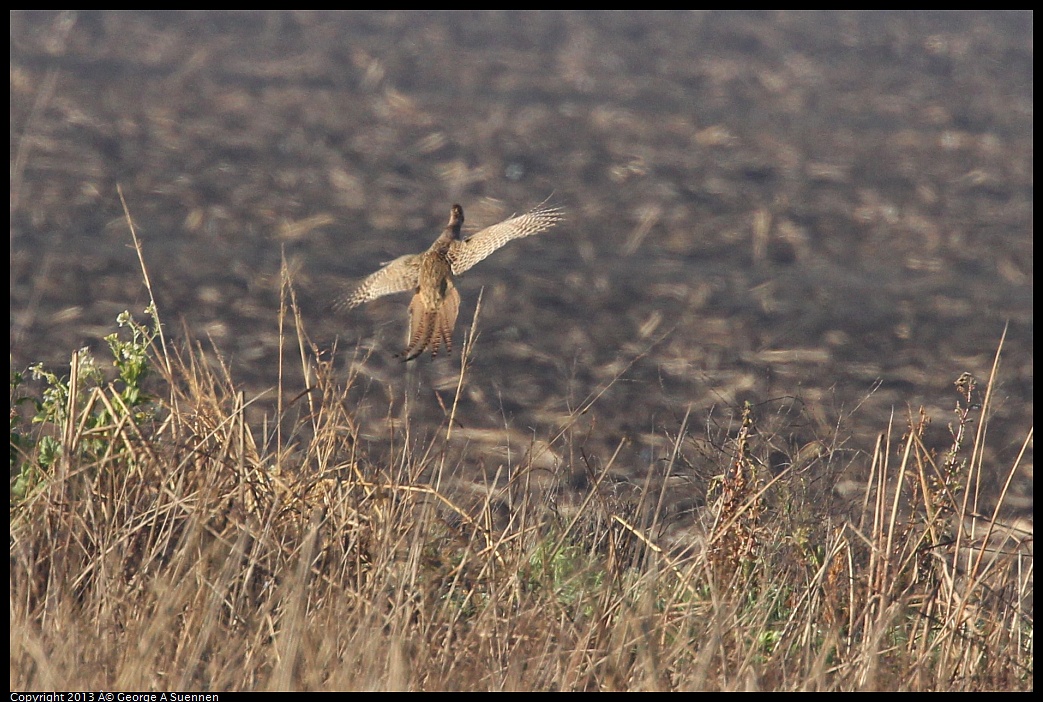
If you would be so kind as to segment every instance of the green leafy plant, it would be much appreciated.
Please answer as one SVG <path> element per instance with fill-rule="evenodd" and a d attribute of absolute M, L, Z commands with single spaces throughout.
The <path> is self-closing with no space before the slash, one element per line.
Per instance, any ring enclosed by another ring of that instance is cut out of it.
<path fill-rule="evenodd" d="M 10 470 L 12 503 L 22 501 L 51 474 L 58 460 L 68 451 L 75 451 L 80 459 L 96 461 L 114 449 L 110 429 L 128 418 L 138 425 L 153 418 L 155 410 L 153 399 L 143 387 L 151 372 L 149 349 L 159 330 L 157 321 L 152 327 L 137 322 L 127 310 L 117 317 L 119 327 L 129 329 L 130 339 L 118 331 L 104 337 L 112 354 L 118 378 L 109 383 L 90 350 L 85 347 L 74 353 L 69 376 L 61 375 L 46 368 L 43 363 L 35 363 L 24 372 L 12 371 L 10 377 Z M 43 385 L 35 394 L 28 386 L 27 379 Z M 154 310 L 150 307 L 145 312 L 155 320 Z"/>

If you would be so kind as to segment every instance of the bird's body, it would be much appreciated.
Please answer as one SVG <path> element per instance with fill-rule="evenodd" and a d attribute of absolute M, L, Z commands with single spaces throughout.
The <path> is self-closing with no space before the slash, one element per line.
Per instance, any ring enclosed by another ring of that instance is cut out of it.
<path fill-rule="evenodd" d="M 451 352 L 452 334 L 459 307 L 459 294 L 456 288 L 456 277 L 470 268 L 510 241 L 547 230 L 563 218 L 560 208 L 542 207 L 506 220 L 482 230 L 465 240 L 461 239 L 461 227 L 465 219 L 461 205 L 452 205 L 448 226 L 426 252 L 398 257 L 363 280 L 353 292 L 341 301 L 341 307 L 352 308 L 381 296 L 411 290 L 415 293 L 410 305 L 410 330 L 407 348 L 402 355 L 404 361 L 415 359 L 427 348 L 435 356 L 443 344 Z"/>
<path fill-rule="evenodd" d="M 455 239 L 447 237 L 448 229 L 429 250 L 419 256 L 417 284 L 410 306 L 410 327 L 408 345 L 402 357 L 407 361 L 420 355 L 425 348 L 430 348 L 434 357 L 443 343 L 449 352 L 452 347 L 452 335 L 459 307 L 459 294 L 456 288 L 451 263 L 448 258 L 449 247 Z M 451 219 L 450 228 L 454 225 Z"/>

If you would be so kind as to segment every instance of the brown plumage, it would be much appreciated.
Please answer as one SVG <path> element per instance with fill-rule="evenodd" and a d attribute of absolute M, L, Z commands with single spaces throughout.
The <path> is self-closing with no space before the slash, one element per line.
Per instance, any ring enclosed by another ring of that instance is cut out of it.
<path fill-rule="evenodd" d="M 563 219 L 561 208 L 541 207 L 483 229 L 464 241 L 460 237 L 465 214 L 459 204 L 452 206 L 449 222 L 439 237 L 426 252 L 398 257 L 363 280 L 354 291 L 338 303 L 339 307 L 352 308 L 384 295 L 413 290 L 414 295 L 410 305 L 410 329 L 407 349 L 401 354 L 405 362 L 414 359 L 428 348 L 435 357 L 443 344 L 451 352 L 452 337 L 459 306 L 459 294 L 456 288 L 456 277 L 470 268 L 510 241 L 544 231 Z"/>
<path fill-rule="evenodd" d="M 426 348 L 430 348 L 433 357 L 437 355 L 440 346 L 444 344 L 449 353 L 452 349 L 452 334 L 458 312 L 460 297 L 455 285 L 450 264 L 442 251 L 431 255 L 422 256 L 420 260 L 418 284 L 409 307 L 410 323 L 408 346 L 402 357 L 407 361 L 419 356 Z"/>

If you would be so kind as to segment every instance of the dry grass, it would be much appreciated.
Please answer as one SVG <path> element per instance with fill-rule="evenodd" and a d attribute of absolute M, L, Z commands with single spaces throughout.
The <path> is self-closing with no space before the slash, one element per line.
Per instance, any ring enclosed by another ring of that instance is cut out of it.
<path fill-rule="evenodd" d="M 925 422 L 914 416 L 901 439 L 884 426 L 857 506 L 843 517 L 824 507 L 838 457 L 830 442 L 792 453 L 781 470 L 767 470 L 769 447 L 752 408 L 745 407 L 735 429 L 717 437 L 695 437 L 684 422 L 673 438 L 666 479 L 619 493 L 605 468 L 564 427 L 548 444 L 578 465 L 557 465 L 550 487 L 535 488 L 533 461 L 500 466 L 497 475 L 473 493 L 451 489 L 450 420 L 426 443 L 402 439 L 411 427 L 388 421 L 392 448 L 375 456 L 359 433 L 353 408 L 357 376 L 339 377 L 307 344 L 300 318 L 286 316 L 312 384 L 304 391 L 279 387 L 279 415 L 270 428 L 249 426 L 231 373 L 208 368 L 198 347 L 173 352 L 155 327 L 130 325 L 134 339 L 113 342 L 114 353 L 138 359 L 154 374 L 151 397 L 136 392 L 143 375 L 99 382 L 87 357 L 74 353 L 69 379 L 44 376 L 49 393 L 35 405 L 38 424 L 25 425 L 22 378 L 12 380 L 12 496 L 10 514 L 10 683 L 12 690 L 392 690 L 1027 690 L 1033 687 L 1032 537 L 996 520 L 1004 495 L 983 515 L 978 487 L 982 470 L 1003 471 L 1008 483 L 1023 466 L 982 466 L 992 379 L 982 393 L 963 377 L 951 452 L 936 457 L 921 443 Z M 663 497 L 673 467 L 694 462 L 709 478 L 684 547 L 665 539 L 669 519 Z M 584 475 L 583 488 L 567 486 L 575 475 Z M 459 384 L 468 382 L 465 350 Z M 285 310 L 296 310 L 288 284 Z"/>

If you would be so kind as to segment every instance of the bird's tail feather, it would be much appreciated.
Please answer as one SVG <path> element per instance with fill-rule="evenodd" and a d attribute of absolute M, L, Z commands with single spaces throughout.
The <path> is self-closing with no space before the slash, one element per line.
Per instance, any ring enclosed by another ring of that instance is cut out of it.
<path fill-rule="evenodd" d="M 425 349 L 430 349 L 434 358 L 443 344 L 449 353 L 452 349 L 452 335 L 459 308 L 459 293 L 450 280 L 443 298 L 436 308 L 430 309 L 425 304 L 422 296 L 418 294 L 414 296 L 410 304 L 410 331 L 407 349 L 401 355 L 404 361 L 410 361 L 421 355 Z"/>

